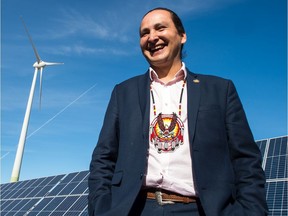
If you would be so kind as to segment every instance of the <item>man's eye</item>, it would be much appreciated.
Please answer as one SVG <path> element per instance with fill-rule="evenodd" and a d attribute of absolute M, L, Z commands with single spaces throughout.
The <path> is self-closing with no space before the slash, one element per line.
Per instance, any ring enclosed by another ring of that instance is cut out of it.
<path fill-rule="evenodd" d="M 163 26 L 159 26 L 157 30 L 160 31 L 162 31 L 166 28 Z"/>
<path fill-rule="evenodd" d="M 143 37 L 147 35 L 149 33 L 147 32 L 141 32 L 140 36 Z"/>

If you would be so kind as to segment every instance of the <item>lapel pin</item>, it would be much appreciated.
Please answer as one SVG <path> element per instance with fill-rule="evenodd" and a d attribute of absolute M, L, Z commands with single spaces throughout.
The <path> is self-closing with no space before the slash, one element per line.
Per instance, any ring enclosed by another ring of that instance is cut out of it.
<path fill-rule="evenodd" d="M 199 83 L 200 81 L 198 79 L 194 79 L 193 82 L 195 83 Z"/>

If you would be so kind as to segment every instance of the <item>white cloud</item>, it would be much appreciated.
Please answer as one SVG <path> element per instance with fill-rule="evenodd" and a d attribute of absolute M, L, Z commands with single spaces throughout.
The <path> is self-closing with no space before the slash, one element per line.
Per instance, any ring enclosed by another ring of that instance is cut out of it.
<path fill-rule="evenodd" d="M 121 42 L 125 42 L 129 39 L 123 34 L 124 32 L 119 30 L 119 23 L 114 22 L 115 16 L 111 15 L 104 15 L 100 18 L 94 14 L 83 13 L 75 9 L 70 8 L 66 9 L 61 8 L 61 17 L 57 18 L 53 18 L 54 22 L 58 25 L 57 30 L 51 28 L 50 34 L 55 38 L 62 38 L 64 37 L 80 35 L 84 37 L 105 40 L 113 40 L 117 39 Z"/>
<path fill-rule="evenodd" d="M 118 46 L 108 46 L 104 47 L 94 46 L 90 46 L 83 44 L 72 44 L 70 45 L 66 45 L 58 46 L 56 49 L 51 47 L 46 47 L 45 50 L 48 53 L 56 55 L 63 55 L 67 56 L 78 55 L 92 55 L 90 54 L 96 55 L 100 55 L 109 54 L 119 56 L 126 56 L 131 55 L 131 50 L 130 53 Z"/>

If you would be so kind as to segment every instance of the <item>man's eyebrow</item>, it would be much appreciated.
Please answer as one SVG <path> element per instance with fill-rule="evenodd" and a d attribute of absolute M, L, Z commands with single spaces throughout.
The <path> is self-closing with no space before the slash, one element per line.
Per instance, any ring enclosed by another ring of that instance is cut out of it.
<path fill-rule="evenodd" d="M 158 28 L 162 26 L 166 26 L 167 24 L 164 22 L 160 22 L 162 23 L 157 23 L 153 25 L 153 28 Z M 142 30 L 140 27 L 140 32 L 144 31 L 149 30 L 149 27 L 144 27 Z"/>
<path fill-rule="evenodd" d="M 144 28 L 140 28 L 140 32 L 149 30 L 150 29 L 146 27 Z"/>
<path fill-rule="evenodd" d="M 154 26 L 154 28 L 158 28 L 166 25 L 164 24 L 166 23 L 156 23 Z"/>

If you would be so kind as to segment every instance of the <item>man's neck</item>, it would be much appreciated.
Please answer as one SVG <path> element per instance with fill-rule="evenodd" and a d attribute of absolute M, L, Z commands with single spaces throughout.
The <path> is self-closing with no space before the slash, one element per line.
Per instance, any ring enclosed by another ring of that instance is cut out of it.
<path fill-rule="evenodd" d="M 176 63 L 163 67 L 151 66 L 156 73 L 157 73 L 158 77 L 162 82 L 166 83 L 170 81 L 175 78 L 176 73 L 180 70 L 182 66 L 182 62 L 180 61 Z"/>

